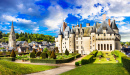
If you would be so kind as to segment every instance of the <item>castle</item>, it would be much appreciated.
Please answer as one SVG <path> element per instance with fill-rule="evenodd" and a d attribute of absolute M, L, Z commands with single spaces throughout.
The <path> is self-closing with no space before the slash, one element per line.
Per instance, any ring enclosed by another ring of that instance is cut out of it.
<path fill-rule="evenodd" d="M 59 33 L 57 38 L 55 38 L 56 46 L 57 46 L 60 53 L 65 53 L 66 48 L 70 53 L 75 53 L 73 52 L 78 51 L 78 53 L 83 54 L 88 54 L 94 50 L 105 51 L 120 50 L 120 42 L 121 36 L 120 38 L 119 30 L 116 24 L 115 20 L 114 20 L 111 22 L 109 18 L 107 23 L 106 20 L 106 16 L 104 13 L 103 18 L 103 22 L 101 23 L 97 23 L 92 26 L 91 27 L 89 23 L 86 24 L 86 27 L 82 27 L 82 25 L 81 23 L 79 27 L 78 23 L 75 27 L 73 25 L 71 30 L 69 26 L 67 26 L 67 23 L 63 22 L 63 26 L 60 28 Z"/>
<path fill-rule="evenodd" d="M 13 25 L 13 20 L 12 22 L 11 31 L 9 37 L 9 45 L 8 43 L 9 47 L 11 47 L 15 49 L 16 49 L 16 38 Z"/>

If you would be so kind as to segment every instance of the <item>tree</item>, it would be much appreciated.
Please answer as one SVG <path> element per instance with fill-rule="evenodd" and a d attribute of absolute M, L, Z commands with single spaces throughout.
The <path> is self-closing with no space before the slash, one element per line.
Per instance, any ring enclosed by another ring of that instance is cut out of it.
<path fill-rule="evenodd" d="M 14 51 L 14 48 L 11 53 L 10 57 L 16 57 L 16 55 Z"/>
<path fill-rule="evenodd" d="M 2 31 L 0 31 L 0 40 L 2 37 Z"/>
<path fill-rule="evenodd" d="M 69 52 L 66 48 L 65 54 L 68 55 L 69 55 Z"/>
<path fill-rule="evenodd" d="M 43 52 L 47 52 L 49 50 L 46 48 L 44 48 Z"/>
<path fill-rule="evenodd" d="M 54 51 L 52 51 L 50 58 L 56 59 L 56 56 Z"/>
<path fill-rule="evenodd" d="M 124 43 L 128 46 L 130 45 L 129 42 Z"/>
<path fill-rule="evenodd" d="M 123 47 L 124 43 L 123 42 L 120 43 Z"/>

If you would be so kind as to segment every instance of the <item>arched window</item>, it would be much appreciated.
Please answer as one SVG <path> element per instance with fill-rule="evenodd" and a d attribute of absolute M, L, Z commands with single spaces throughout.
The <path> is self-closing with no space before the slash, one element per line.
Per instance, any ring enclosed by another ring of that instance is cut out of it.
<path fill-rule="evenodd" d="M 101 44 L 101 50 L 103 50 L 103 44 Z"/>
<path fill-rule="evenodd" d="M 106 44 L 104 44 L 104 50 L 106 50 Z"/>
<path fill-rule="evenodd" d="M 98 50 L 100 50 L 100 44 L 98 44 Z"/>
<path fill-rule="evenodd" d="M 112 50 L 112 44 L 110 44 L 110 50 Z"/>
<path fill-rule="evenodd" d="M 107 50 L 109 50 L 109 44 L 107 44 Z"/>

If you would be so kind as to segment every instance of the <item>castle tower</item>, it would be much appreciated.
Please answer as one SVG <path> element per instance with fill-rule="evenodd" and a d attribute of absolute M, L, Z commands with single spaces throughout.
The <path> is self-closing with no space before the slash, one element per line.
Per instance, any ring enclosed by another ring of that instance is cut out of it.
<path fill-rule="evenodd" d="M 16 49 L 16 38 L 13 25 L 13 20 L 12 22 L 11 31 L 9 37 L 9 45 L 8 43 L 9 47 L 14 47 L 12 48 Z"/>
<path fill-rule="evenodd" d="M 63 53 L 62 48 L 62 36 L 61 27 L 58 35 L 59 46 L 58 47 L 59 53 Z"/>
<path fill-rule="evenodd" d="M 74 53 L 75 47 L 75 35 L 73 29 L 71 29 L 70 36 L 69 37 L 70 41 L 69 39 L 70 45 L 69 47 L 70 53 Z"/>
<path fill-rule="evenodd" d="M 91 32 L 91 49 L 90 47 L 91 51 L 96 50 L 96 33 L 95 35 L 96 31 L 96 28 L 95 23 L 94 25 Z"/>
<path fill-rule="evenodd" d="M 115 22 L 115 20 L 113 20 L 111 24 L 111 28 L 115 31 L 114 32 L 118 34 L 119 32 L 119 31 Z"/>

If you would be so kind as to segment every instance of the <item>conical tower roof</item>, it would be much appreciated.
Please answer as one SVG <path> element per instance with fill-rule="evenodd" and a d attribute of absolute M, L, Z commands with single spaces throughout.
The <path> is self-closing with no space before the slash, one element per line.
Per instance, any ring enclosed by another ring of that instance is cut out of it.
<path fill-rule="evenodd" d="M 92 29 L 91 34 L 92 32 L 96 33 L 96 26 L 94 22 L 94 25 Z"/>
<path fill-rule="evenodd" d="M 11 30 L 10 34 L 16 33 L 14 31 L 13 20 L 12 23 Z"/>
<path fill-rule="evenodd" d="M 111 28 L 114 29 L 118 29 L 116 24 L 114 19 L 111 24 Z"/>
<path fill-rule="evenodd" d="M 60 29 L 58 35 L 62 35 L 61 28 Z"/>

